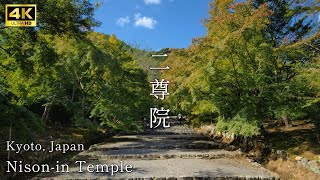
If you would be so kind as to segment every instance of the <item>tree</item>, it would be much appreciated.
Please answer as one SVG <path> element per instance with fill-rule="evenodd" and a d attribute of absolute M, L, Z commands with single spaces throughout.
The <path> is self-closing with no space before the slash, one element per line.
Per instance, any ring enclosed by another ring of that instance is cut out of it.
<path fill-rule="evenodd" d="M 252 2 L 256 8 L 263 4 L 267 4 L 268 7 L 273 13 L 269 16 L 270 22 L 266 31 L 266 38 L 270 40 L 274 47 L 278 47 L 282 45 L 286 45 L 297 42 L 297 41 L 301 40 L 308 35 L 315 25 L 316 21 L 312 17 L 313 13 L 315 13 L 317 8 L 316 3 L 311 3 L 307 1 L 299 1 L 295 0 L 291 1 L 285 0 L 256 0 Z"/>
<path fill-rule="evenodd" d="M 1 101 L 5 104 L 0 110 L 5 112 L 2 117 L 6 126 L 18 127 L 18 123 L 27 129 L 22 130 L 32 135 L 30 128 L 37 126 L 28 123 L 32 120 L 41 125 L 53 123 L 64 123 L 57 116 L 64 116 L 68 123 L 87 128 L 94 128 L 100 125 L 129 131 L 138 130 L 141 126 L 140 118 L 149 111 L 146 107 L 151 103 L 148 95 L 149 85 L 146 79 L 146 75 L 129 53 L 129 46 L 119 40 L 113 35 L 109 36 L 91 31 L 91 27 L 100 24 L 93 19 L 94 5 L 88 0 L 75 1 L 59 1 L 45 0 L 37 3 L 38 11 L 37 28 L 30 28 L 10 27 L 1 29 L 0 78 Z M 18 113 L 14 117 L 12 113 L 22 111 L 25 115 Z M 21 3 L 19 0 L 11 3 Z M 0 5 L 4 7 L 5 1 Z M 1 26 L 5 23 L 1 21 Z"/>
<path fill-rule="evenodd" d="M 173 51 L 164 65 L 170 65 L 172 70 L 163 75 L 173 84 L 172 93 L 168 99 L 169 103 L 178 103 L 180 108 L 199 118 L 204 115 L 206 119 L 218 119 L 218 129 L 246 136 L 257 135 L 263 121 L 277 117 L 300 117 L 305 115 L 303 96 L 308 93 L 305 82 L 296 77 L 304 67 L 307 62 L 311 62 L 312 58 L 304 48 L 287 48 L 302 43 L 303 34 L 309 31 L 300 32 L 288 43 L 283 43 L 284 36 L 297 32 L 290 28 L 285 34 L 277 17 L 285 16 L 285 10 L 277 9 L 279 12 L 274 13 L 267 3 L 256 6 L 249 1 L 238 3 L 231 1 L 216 1 L 211 3 L 210 18 L 204 21 L 207 29 L 207 36 L 195 39 L 193 44 L 185 50 Z M 276 6 L 286 7 L 281 3 Z M 182 63 L 185 68 L 180 68 Z M 182 103 L 188 105 L 182 107 Z M 284 23 L 289 23 L 289 20 Z"/>

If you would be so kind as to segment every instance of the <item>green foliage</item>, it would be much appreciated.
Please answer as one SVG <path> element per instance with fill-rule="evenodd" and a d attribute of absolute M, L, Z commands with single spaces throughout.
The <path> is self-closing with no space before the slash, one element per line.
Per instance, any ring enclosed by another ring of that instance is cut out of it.
<path fill-rule="evenodd" d="M 165 102 L 178 111 L 184 112 L 195 118 L 194 124 L 198 125 L 204 122 L 219 118 L 217 126 L 222 130 L 246 136 L 257 135 L 262 122 L 270 119 L 281 118 L 285 116 L 294 119 L 310 116 L 311 111 L 315 112 L 312 105 L 317 103 L 319 90 L 315 84 L 320 74 L 314 74 L 316 78 L 307 77 L 306 72 L 319 72 L 318 68 L 314 68 L 313 58 L 317 57 L 319 52 L 319 33 L 310 36 L 311 30 L 314 29 L 314 24 L 310 23 L 308 18 L 298 18 L 301 12 L 292 13 L 293 9 L 286 1 L 270 1 L 265 5 L 262 0 L 255 4 L 250 1 L 237 3 L 232 1 L 217 0 L 211 3 L 210 18 L 203 21 L 208 31 L 207 35 L 201 38 L 194 39 L 193 45 L 186 49 L 172 51 L 169 58 L 164 62 L 162 66 L 170 66 L 171 70 L 163 74 L 164 79 L 170 80 L 171 94 Z M 295 18 L 300 20 L 296 23 L 290 22 Z"/>
<path fill-rule="evenodd" d="M 305 36 L 309 34 L 311 30 L 315 27 L 315 20 L 307 15 L 312 15 L 316 10 L 316 3 L 312 3 L 306 0 L 290 0 L 292 1 L 284 0 L 254 0 L 253 3 L 256 8 L 266 3 L 269 9 L 272 10 L 272 14 L 273 15 L 269 16 L 270 22 L 265 32 L 266 37 L 273 46 L 278 47 L 284 44 L 290 44 L 302 40 Z"/>
<path fill-rule="evenodd" d="M 170 53 L 172 51 L 168 48 L 166 48 L 159 50 L 161 51 L 152 51 L 142 50 L 137 47 L 127 47 L 126 49 L 128 50 L 133 57 L 138 63 L 138 64 L 144 71 L 148 76 L 148 81 L 154 81 L 154 79 L 159 79 L 159 71 L 151 70 L 150 71 L 150 67 L 161 67 L 160 64 L 168 58 L 166 57 L 152 57 L 152 55 L 161 55 Z"/>
<path fill-rule="evenodd" d="M 4 129 L 12 127 L 14 132 L 21 135 L 20 140 L 24 137 L 30 140 L 36 131 L 42 129 L 46 123 L 64 123 L 59 117 L 66 115 L 70 124 L 87 128 L 97 128 L 97 126 L 106 126 L 118 129 L 132 131 L 139 129 L 141 125 L 140 118 L 147 113 L 150 105 L 149 86 L 146 75 L 129 52 L 128 46 L 113 35 L 110 36 L 90 31 L 91 27 L 100 24 L 93 19 L 94 6 L 87 0 L 80 1 L 66 0 L 57 1 L 45 0 L 37 3 L 39 11 L 37 28 L 19 28 L 13 27 L 1 28 L 0 65 L 0 90 L 1 96 L 0 116 Z M 0 8 L 3 12 L 4 1 Z M 1 26 L 5 22 L 1 19 Z"/>
<path fill-rule="evenodd" d="M 12 138 L 15 139 L 19 139 L 24 142 L 28 142 L 32 140 L 35 134 L 39 132 L 42 132 L 44 128 L 44 124 L 43 123 L 37 115 L 25 108 L 10 103 L 5 96 L 1 93 L 0 94 L 0 117 L 1 136 L 5 136 L 5 137 L 9 138 L 8 131 L 11 127 L 12 129 Z M 6 132 L 7 134 L 4 133 Z"/>
<path fill-rule="evenodd" d="M 93 27 L 101 24 L 93 18 L 95 7 L 90 0 L 40 0 L 42 1 L 34 0 L 28 0 L 27 4 L 37 4 L 37 27 L 38 31 L 41 31 L 46 34 L 74 34 L 72 35 L 80 34 L 86 30 L 89 30 Z M 0 1 L 0 23 L 3 28 L 4 26 L 5 4 L 8 4 L 8 1 Z M 26 2 L 22 0 L 12 0 L 9 4 L 26 4 Z M 28 28 L 29 33 L 35 35 L 35 28 Z M 32 37 L 36 39 L 36 36 Z"/>
<path fill-rule="evenodd" d="M 236 116 L 229 120 L 227 120 L 220 118 L 219 119 L 216 125 L 218 131 L 223 132 L 233 133 L 239 135 L 246 137 L 254 136 L 260 134 L 260 127 L 259 129 L 260 122 L 259 120 L 249 119 L 246 117 L 241 117 L 240 115 L 236 115 Z"/>

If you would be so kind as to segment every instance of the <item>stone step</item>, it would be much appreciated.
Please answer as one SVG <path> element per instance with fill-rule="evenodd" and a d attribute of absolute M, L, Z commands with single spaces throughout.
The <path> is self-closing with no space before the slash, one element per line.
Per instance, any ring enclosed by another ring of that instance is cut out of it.
<path fill-rule="evenodd" d="M 195 130 L 191 127 L 187 125 L 170 124 L 173 125 L 169 128 L 163 128 L 151 129 L 147 127 L 145 128 L 145 132 L 141 134 L 151 134 L 158 135 L 175 134 L 180 134 L 189 135 L 196 134 Z"/>
<path fill-rule="evenodd" d="M 193 133 L 185 132 L 186 133 L 180 132 L 168 131 L 162 130 L 164 131 L 159 130 L 159 131 L 146 130 L 145 132 L 142 132 L 138 134 L 145 135 L 193 135 Z"/>
<path fill-rule="evenodd" d="M 239 151 L 212 150 L 197 150 L 193 151 L 183 150 L 157 150 L 157 152 L 154 152 L 146 150 L 128 149 L 127 151 L 121 150 L 113 150 L 105 152 L 96 152 L 96 151 L 92 153 L 86 152 L 81 153 L 74 157 L 74 159 L 104 160 L 111 159 L 123 159 L 121 160 L 130 159 L 161 159 L 180 158 L 189 159 L 191 158 L 210 159 L 224 158 L 239 157 L 243 154 Z"/>
<path fill-rule="evenodd" d="M 53 172 L 40 174 L 33 179 L 117 179 L 122 180 L 126 179 L 147 180 L 171 180 L 226 179 L 260 179 L 279 179 L 277 175 L 267 170 L 262 167 L 246 161 L 241 152 L 237 151 L 227 151 L 221 149 L 224 145 L 200 135 L 195 134 L 192 128 L 185 125 L 178 126 L 174 122 L 171 128 L 166 129 L 152 130 L 141 134 L 121 135 L 113 137 L 110 141 L 92 145 L 89 149 L 81 152 L 68 161 L 69 169 L 69 173 Z M 122 167 L 130 164 L 133 168 L 133 172 L 115 171 L 113 175 L 113 168 L 118 165 Z M 86 162 L 80 170 L 78 165 L 77 161 Z M 107 168 L 108 171 L 101 172 L 102 168 Z M 89 172 L 88 167 L 89 169 L 96 168 L 93 172 Z M 96 171 L 100 168 L 100 172 Z"/>
<path fill-rule="evenodd" d="M 93 147 L 88 151 L 108 151 L 112 150 L 131 149 L 217 149 L 222 147 L 222 145 L 210 143 L 200 143 L 192 144 L 186 143 L 184 144 L 175 144 L 171 145 L 169 144 L 151 145 L 139 145 L 131 146 L 113 147 Z"/>
<path fill-rule="evenodd" d="M 113 140 L 114 142 L 129 141 L 150 140 L 149 141 L 152 139 L 158 140 L 161 139 L 171 139 L 176 140 L 174 139 L 192 140 L 208 140 L 212 141 L 214 140 L 206 136 L 195 134 L 166 134 L 161 136 L 149 134 L 134 134 L 132 135 L 128 135 L 116 136 L 111 139 L 111 143 Z M 102 144 L 107 142 L 102 142 L 104 143 L 99 143 Z"/>
<path fill-rule="evenodd" d="M 71 161 L 69 165 L 69 173 L 54 173 L 52 174 L 48 173 L 42 174 L 44 177 L 48 177 L 51 179 L 74 179 L 75 177 L 83 179 L 160 179 L 196 179 L 267 179 L 278 179 L 277 175 L 261 167 L 256 167 L 248 163 L 238 160 L 235 158 L 230 159 L 226 158 L 222 158 L 220 159 L 172 159 L 150 160 L 126 160 L 122 161 L 118 160 L 100 160 L 86 161 L 86 164 L 82 168 L 83 172 L 79 172 L 80 170 L 79 165 Z M 131 172 L 120 172 L 120 168 L 121 163 L 125 166 L 130 165 L 133 167 Z M 96 171 L 100 166 L 99 172 L 88 172 L 87 166 L 91 164 L 91 170 Z M 118 171 L 114 170 L 112 175 L 111 165 L 119 167 Z M 34 179 L 41 179 L 41 173 L 40 175 Z M 102 171 L 101 167 L 105 167 Z"/>
<path fill-rule="evenodd" d="M 211 140 L 208 140 L 199 136 L 189 136 L 184 138 L 180 135 L 155 136 L 152 135 L 141 135 L 137 136 L 119 136 L 114 138 L 109 142 L 92 145 L 89 149 L 89 151 L 106 151 L 110 150 L 129 149 L 212 149 L 221 148 L 222 144 L 217 143 Z M 205 139 L 203 140 L 197 140 L 199 139 Z"/>

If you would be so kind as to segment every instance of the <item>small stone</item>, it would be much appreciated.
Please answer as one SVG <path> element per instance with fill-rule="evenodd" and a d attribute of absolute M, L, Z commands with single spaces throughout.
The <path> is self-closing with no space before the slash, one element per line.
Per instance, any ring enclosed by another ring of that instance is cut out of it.
<path fill-rule="evenodd" d="M 320 174 L 320 169 L 316 167 L 312 166 L 310 166 L 309 169 L 316 173 Z"/>
<path fill-rule="evenodd" d="M 317 160 L 312 160 L 307 163 L 309 166 L 313 166 L 318 168 L 319 166 Z"/>
<path fill-rule="evenodd" d="M 261 165 L 259 163 L 255 162 L 253 162 L 252 165 L 254 165 L 256 167 L 261 167 Z"/>
<path fill-rule="evenodd" d="M 163 156 L 164 159 L 168 159 L 169 157 L 170 156 L 166 154 L 164 155 Z"/>
<path fill-rule="evenodd" d="M 300 161 L 301 165 L 306 166 L 309 160 L 305 158 L 302 158 Z"/>
<path fill-rule="evenodd" d="M 304 158 L 300 156 L 298 156 L 296 157 L 295 158 L 296 161 L 299 161 Z"/>
<path fill-rule="evenodd" d="M 277 150 L 276 153 L 280 159 L 281 158 L 283 160 L 287 160 L 287 154 L 285 150 Z"/>
<path fill-rule="evenodd" d="M 193 180 L 193 178 L 191 177 L 178 177 L 177 180 Z"/>
<path fill-rule="evenodd" d="M 194 180 L 203 180 L 203 177 L 193 177 Z"/>
<path fill-rule="evenodd" d="M 90 157 L 87 159 L 92 160 L 98 160 L 98 158 L 94 156 Z"/>
<path fill-rule="evenodd" d="M 229 145 L 227 148 L 227 150 L 233 151 L 237 150 L 237 147 L 233 145 Z"/>
<path fill-rule="evenodd" d="M 197 153 L 196 157 L 200 158 L 204 156 L 202 154 L 198 154 Z"/>
<path fill-rule="evenodd" d="M 166 178 L 166 180 L 177 180 L 177 178 L 173 177 L 170 177 Z"/>
<path fill-rule="evenodd" d="M 247 161 L 251 163 L 253 162 L 253 160 L 249 158 L 246 158 Z"/>

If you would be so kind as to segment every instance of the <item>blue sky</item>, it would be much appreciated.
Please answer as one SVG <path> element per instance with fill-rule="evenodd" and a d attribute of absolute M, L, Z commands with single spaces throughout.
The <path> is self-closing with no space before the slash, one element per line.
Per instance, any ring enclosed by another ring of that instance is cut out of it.
<path fill-rule="evenodd" d="M 95 29 L 96 31 L 108 34 L 115 34 L 120 39 L 130 44 L 146 49 L 159 50 L 166 47 L 175 48 L 183 48 L 188 46 L 191 44 L 192 38 L 202 36 L 206 34 L 206 29 L 202 26 L 201 19 L 208 17 L 208 12 L 209 8 L 208 4 L 208 0 L 128 0 L 102 0 L 102 6 L 97 9 L 95 15 L 96 19 L 102 22 L 101 26 Z"/>

